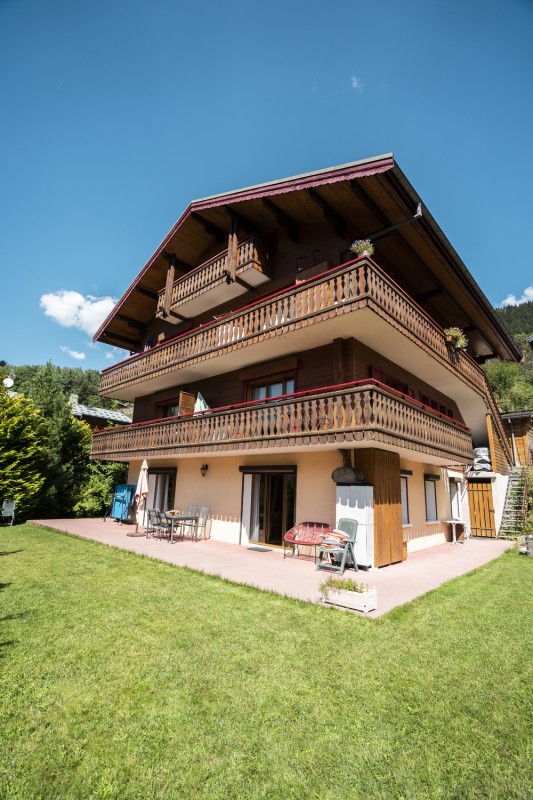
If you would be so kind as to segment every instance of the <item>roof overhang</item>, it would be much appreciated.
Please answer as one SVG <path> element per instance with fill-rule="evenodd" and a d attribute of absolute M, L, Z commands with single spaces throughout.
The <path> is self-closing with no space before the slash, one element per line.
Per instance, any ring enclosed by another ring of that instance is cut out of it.
<path fill-rule="evenodd" d="M 158 292 L 164 287 L 170 258 L 176 259 L 177 275 L 184 274 L 226 248 L 231 219 L 261 235 L 273 230 L 280 220 L 288 220 L 298 226 L 324 221 L 324 202 L 333 214 L 348 220 L 358 235 L 364 236 L 380 228 L 401 223 L 413 215 L 421 200 L 395 162 L 392 153 L 278 180 L 199 199 L 191 203 L 134 280 L 95 335 L 93 339 L 136 352 L 142 348 L 147 324 L 154 318 Z M 473 324 L 480 339 L 478 349 L 480 356 L 520 360 L 522 354 L 499 320 L 491 305 L 433 218 L 424 206 L 423 217 L 395 234 L 394 244 L 401 245 L 407 264 L 411 253 L 413 263 L 418 259 L 418 275 L 413 274 L 413 285 L 418 286 L 421 278 L 445 286 L 447 303 L 456 303 L 459 323 L 462 312 Z M 390 237 L 383 247 L 384 258 L 394 264 L 394 255 Z"/>

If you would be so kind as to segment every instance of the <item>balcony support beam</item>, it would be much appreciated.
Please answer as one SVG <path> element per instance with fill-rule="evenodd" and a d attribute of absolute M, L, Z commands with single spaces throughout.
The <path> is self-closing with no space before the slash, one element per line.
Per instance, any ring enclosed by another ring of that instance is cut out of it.
<path fill-rule="evenodd" d="M 263 207 L 273 215 L 275 216 L 276 220 L 281 227 L 284 228 L 290 240 L 297 244 L 299 240 L 299 226 L 297 222 L 270 200 L 267 198 L 263 198 L 262 201 Z"/>
<path fill-rule="evenodd" d="M 317 190 L 313 189 L 308 189 L 308 195 L 313 202 L 321 208 L 324 218 L 332 227 L 337 236 L 342 240 L 346 240 L 346 222 L 344 218 L 321 196 Z"/>
<path fill-rule="evenodd" d="M 227 233 L 217 226 L 205 218 L 197 212 L 191 212 L 191 218 L 201 226 L 207 234 L 219 242 L 223 242 L 225 240 Z"/>
<path fill-rule="evenodd" d="M 146 331 L 146 325 L 126 315 L 120 313 L 116 315 L 116 319 L 127 323 L 128 326 L 138 331 L 139 333 L 144 334 Z"/>
<path fill-rule="evenodd" d="M 154 292 L 144 288 L 144 287 L 139 286 L 135 286 L 135 291 L 149 298 L 157 301 L 158 297 L 158 296 L 157 292 Z"/>

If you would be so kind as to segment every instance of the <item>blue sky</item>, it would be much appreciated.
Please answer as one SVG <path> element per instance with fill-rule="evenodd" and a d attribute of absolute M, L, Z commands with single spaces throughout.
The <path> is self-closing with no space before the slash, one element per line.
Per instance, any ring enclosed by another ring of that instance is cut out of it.
<path fill-rule="evenodd" d="M 93 342 L 91 335 L 192 199 L 236 188 L 391 152 L 492 303 L 533 298 L 532 217 L 533 151 L 533 3 L 529 0 L 391 0 L 230 2 L 179 3 L 168 0 L 46 0 L 0 0 L 0 264 L 3 274 L 0 358 L 14 364 L 53 364 L 102 369 L 128 354 Z"/>

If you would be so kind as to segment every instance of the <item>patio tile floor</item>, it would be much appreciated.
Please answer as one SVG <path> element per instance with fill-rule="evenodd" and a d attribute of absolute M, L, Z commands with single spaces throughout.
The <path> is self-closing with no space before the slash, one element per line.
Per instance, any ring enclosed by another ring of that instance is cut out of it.
<path fill-rule="evenodd" d="M 316 572 L 313 560 L 301 558 L 284 558 L 281 549 L 264 550 L 212 540 L 194 542 L 178 541 L 172 545 L 166 540 L 127 535 L 134 533 L 135 527 L 127 524 L 121 525 L 110 519 L 105 522 L 100 519 L 32 520 L 32 524 L 51 528 L 181 566 L 185 566 L 202 572 L 309 602 L 318 602 L 320 598 L 318 588 L 325 572 Z M 491 561 L 513 546 L 511 542 L 501 540 L 470 539 L 463 545 L 442 544 L 410 554 L 405 562 L 377 570 L 363 571 L 346 570 L 345 574 L 378 589 L 378 609 L 364 616 L 377 617 L 437 587 L 448 580 L 466 573 Z"/>

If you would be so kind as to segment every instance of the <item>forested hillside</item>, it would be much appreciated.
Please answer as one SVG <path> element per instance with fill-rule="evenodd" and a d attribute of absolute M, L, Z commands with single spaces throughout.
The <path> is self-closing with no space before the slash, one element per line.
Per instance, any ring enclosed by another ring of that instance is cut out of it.
<path fill-rule="evenodd" d="M 95 370 L 84 370 L 79 367 L 75 368 L 54 366 L 50 362 L 48 366 L 61 390 L 68 400 L 71 394 L 77 395 L 79 404 L 110 409 L 120 409 L 125 405 L 112 399 L 99 396 L 99 390 L 101 377 L 99 372 Z M 33 389 L 37 375 L 43 369 L 43 365 L 27 365 L 17 366 L 1 361 L 0 367 L 15 380 L 13 390 L 23 395 L 31 397 L 33 393 Z"/>
<path fill-rule="evenodd" d="M 504 308 L 497 308 L 496 311 L 501 318 L 509 332 L 514 335 L 520 334 L 533 335 L 533 301 L 515 305 L 511 305 Z"/>

